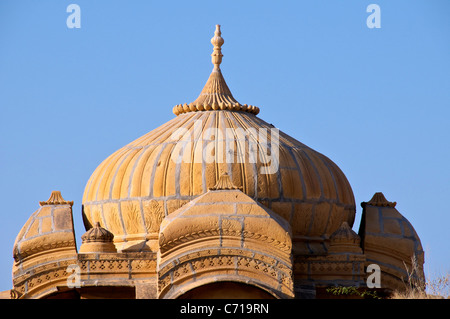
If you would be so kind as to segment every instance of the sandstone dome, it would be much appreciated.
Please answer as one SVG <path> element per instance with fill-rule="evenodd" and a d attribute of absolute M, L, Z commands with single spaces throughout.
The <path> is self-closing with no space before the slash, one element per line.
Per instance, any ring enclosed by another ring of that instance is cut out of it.
<path fill-rule="evenodd" d="M 157 242 L 159 227 L 164 217 L 206 192 L 216 184 L 222 174 L 227 173 L 233 184 L 250 197 L 284 218 L 291 225 L 294 250 L 305 253 L 315 253 L 324 249 L 324 241 L 346 221 L 352 227 L 355 215 L 355 199 L 350 185 L 344 174 L 332 160 L 284 133 L 257 116 L 260 108 L 240 103 L 233 97 L 222 75 L 220 68 L 222 39 L 219 26 L 211 42 L 214 46 L 212 57 L 214 68 L 206 84 L 195 102 L 174 106 L 173 111 L 176 117 L 118 150 L 103 161 L 92 174 L 86 185 L 83 197 L 83 219 L 86 229 L 91 229 L 96 222 L 113 233 L 117 250 L 154 250 L 153 243 Z"/>

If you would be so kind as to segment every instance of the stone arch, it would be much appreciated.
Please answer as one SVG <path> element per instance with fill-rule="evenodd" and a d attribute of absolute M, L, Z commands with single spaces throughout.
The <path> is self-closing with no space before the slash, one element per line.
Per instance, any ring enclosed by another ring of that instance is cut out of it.
<path fill-rule="evenodd" d="M 158 298 L 176 298 L 188 291 L 203 285 L 226 281 L 231 282 L 239 282 L 255 286 L 278 298 L 290 298 L 294 297 L 291 251 L 292 247 L 290 226 L 287 222 L 269 209 L 261 205 L 237 189 L 211 190 L 187 204 L 164 219 L 161 225 L 159 236 L 158 269 Z"/>
<path fill-rule="evenodd" d="M 229 281 L 223 280 L 200 285 L 198 285 L 190 290 L 185 292 L 177 297 L 179 299 L 269 299 L 278 298 L 278 296 L 274 295 L 271 291 L 261 286 L 240 281 Z"/>
<path fill-rule="evenodd" d="M 191 253 L 175 256 L 160 266 L 158 273 L 158 297 L 162 299 L 168 299 L 177 298 L 192 289 L 218 282 L 232 282 L 250 285 L 257 287 L 276 298 L 293 298 L 293 286 L 291 265 L 282 261 L 279 258 L 258 252 L 252 249 L 238 249 L 228 248 L 226 249 L 214 248 L 208 245 L 205 249 L 194 249 Z"/>

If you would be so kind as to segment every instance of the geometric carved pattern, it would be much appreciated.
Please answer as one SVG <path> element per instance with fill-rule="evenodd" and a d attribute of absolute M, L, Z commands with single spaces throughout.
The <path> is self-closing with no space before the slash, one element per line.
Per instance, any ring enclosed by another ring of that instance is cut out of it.
<path fill-rule="evenodd" d="M 168 261 L 161 265 L 158 272 L 158 292 L 162 298 L 172 298 L 177 297 L 170 292 L 171 287 L 182 285 L 182 288 L 178 287 L 176 293 L 194 288 L 197 282 L 204 282 L 222 280 L 245 280 L 251 279 L 251 282 L 258 283 L 264 288 L 279 297 L 285 296 L 292 296 L 293 286 L 292 275 L 292 271 L 289 266 L 280 260 L 266 254 L 256 253 L 250 250 L 229 248 L 217 249 L 212 248 L 189 253 L 182 256 L 177 256 L 176 260 Z"/>
<path fill-rule="evenodd" d="M 162 221 L 159 236 L 159 251 L 160 255 L 158 268 L 159 294 L 161 298 L 174 298 L 180 293 L 194 288 L 201 282 L 205 283 L 219 281 L 244 281 L 253 283 L 277 297 L 293 297 L 292 265 L 290 259 L 292 245 L 289 224 L 269 209 L 259 204 L 232 185 L 228 174 L 223 174 L 215 187 L 169 215 Z"/>
<path fill-rule="evenodd" d="M 221 235 L 224 236 L 230 235 L 235 236 L 241 236 L 244 238 L 252 239 L 256 239 L 267 243 L 274 246 L 281 250 L 285 251 L 290 252 L 291 248 L 289 244 L 285 242 L 279 241 L 266 235 L 252 232 L 248 231 L 237 232 L 233 229 L 216 228 L 214 229 L 202 230 L 195 232 L 183 235 L 166 243 L 163 238 L 160 242 L 160 249 L 162 253 L 176 246 L 186 242 L 201 238 Z"/>
<path fill-rule="evenodd" d="M 22 297 L 32 296 L 35 298 L 44 292 L 46 288 L 60 284 L 65 284 L 66 281 L 69 275 L 66 270 L 68 266 L 76 263 L 76 258 L 65 260 L 37 266 L 33 270 L 20 275 L 13 275 L 13 282 L 14 290 L 19 294 L 15 294 L 16 297 Z"/>
<path fill-rule="evenodd" d="M 297 257 L 294 264 L 294 276 L 297 281 L 301 281 L 313 283 L 318 287 L 321 286 L 333 286 L 337 284 L 347 286 L 365 286 L 365 281 L 366 273 L 364 272 L 365 258 L 364 254 L 346 254 L 341 254 L 322 256 L 307 256 Z"/>
<path fill-rule="evenodd" d="M 78 265 L 80 266 L 82 278 L 87 280 L 94 279 L 98 279 L 117 276 L 119 278 L 131 279 L 143 275 L 147 276 L 156 272 L 156 253 L 145 252 L 147 253 L 121 253 L 107 254 L 78 254 Z"/>

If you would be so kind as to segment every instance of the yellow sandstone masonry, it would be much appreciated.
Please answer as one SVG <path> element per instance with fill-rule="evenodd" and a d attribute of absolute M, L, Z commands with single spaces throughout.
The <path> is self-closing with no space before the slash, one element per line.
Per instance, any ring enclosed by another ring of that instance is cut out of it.
<path fill-rule="evenodd" d="M 325 289 L 338 286 L 353 286 L 364 291 L 367 286 L 367 267 L 374 264 L 380 266 L 381 286 L 374 289 L 385 297 L 395 289 L 403 289 L 409 274 L 406 269 L 415 269 L 413 276 L 419 283 L 423 278 L 424 254 L 419 237 L 411 224 L 382 193 L 376 193 L 370 201 L 362 203 L 363 210 L 358 233 L 353 230 L 356 208 L 353 191 L 345 175 L 333 161 L 281 131 L 258 116 L 261 108 L 238 102 L 227 85 L 221 70 L 223 38 L 218 24 L 211 40 L 213 69 L 197 99 L 190 103 L 180 103 L 173 107 L 174 118 L 116 151 L 98 166 L 87 181 L 82 200 L 82 217 L 86 232 L 82 234 L 80 247 L 77 251 L 72 214 L 73 201 L 65 201 L 59 191 L 54 191 L 29 218 L 19 232 L 13 247 L 13 289 L 0 295 L 26 299 L 53 298 L 135 298 L 139 299 L 174 298 L 330 298 Z"/>

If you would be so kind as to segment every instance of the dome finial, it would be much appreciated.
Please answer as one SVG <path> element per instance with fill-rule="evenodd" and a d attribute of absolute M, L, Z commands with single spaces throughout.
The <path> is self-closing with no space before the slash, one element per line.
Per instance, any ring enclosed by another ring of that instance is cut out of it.
<path fill-rule="evenodd" d="M 241 104 L 233 97 L 231 92 L 226 83 L 221 71 L 220 66 L 223 56 L 221 51 L 221 47 L 224 43 L 224 40 L 221 36 L 220 25 L 216 25 L 214 36 L 211 40 L 211 42 L 214 47 L 213 53 L 211 55 L 214 67 L 209 78 L 199 96 L 194 102 L 176 105 L 173 109 L 173 113 L 177 115 L 190 112 L 217 110 L 240 111 L 255 114 L 255 115 L 259 113 L 259 108 L 253 105 Z"/>
<path fill-rule="evenodd" d="M 222 61 L 223 56 L 221 52 L 221 47 L 224 43 L 224 39 L 221 36 L 220 25 L 216 25 L 216 29 L 214 35 L 214 37 L 210 40 L 214 47 L 214 50 L 212 54 L 211 53 L 212 58 L 212 62 L 214 65 L 214 69 L 216 70 L 220 70 L 220 65 Z"/>

